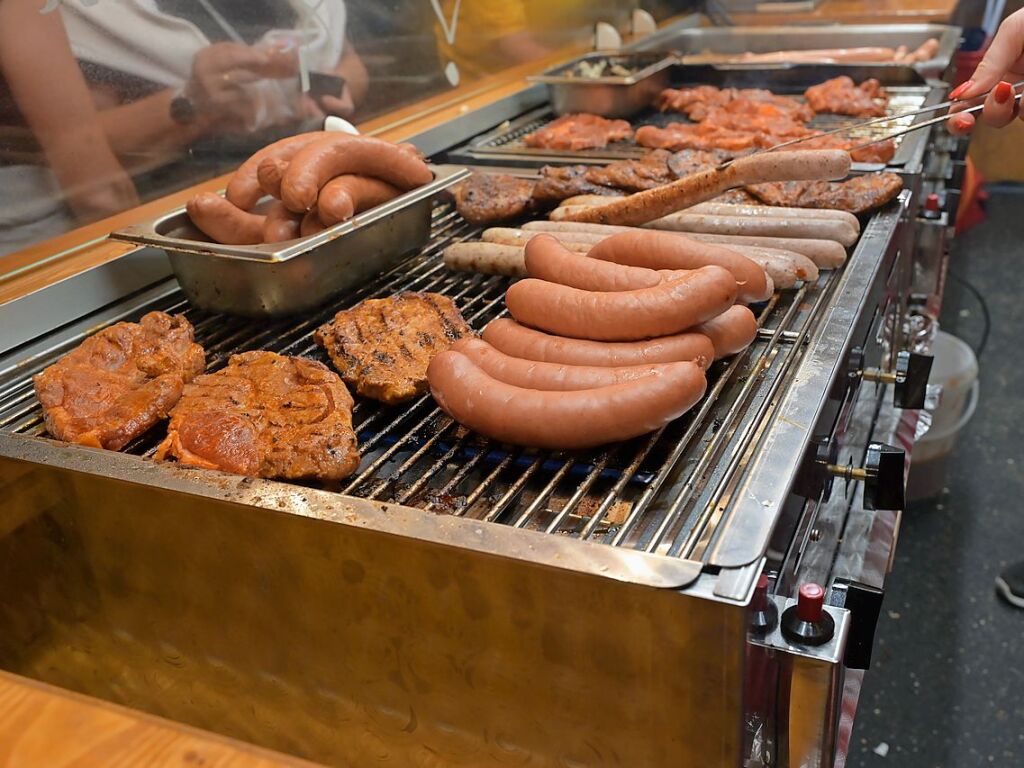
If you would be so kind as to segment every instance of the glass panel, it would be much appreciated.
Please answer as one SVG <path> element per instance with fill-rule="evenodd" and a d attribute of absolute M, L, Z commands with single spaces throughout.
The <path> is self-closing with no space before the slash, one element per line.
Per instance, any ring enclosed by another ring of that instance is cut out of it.
<path fill-rule="evenodd" d="M 319 127 L 327 113 L 361 121 L 438 94 L 471 87 L 485 76 L 556 53 L 572 43 L 588 43 L 596 20 L 608 21 L 626 31 L 634 0 L 249 0 L 0 0 L 0 256 L 230 170 L 257 148 L 278 137 Z M 692 4 L 660 0 L 649 4 L 661 17 Z"/>

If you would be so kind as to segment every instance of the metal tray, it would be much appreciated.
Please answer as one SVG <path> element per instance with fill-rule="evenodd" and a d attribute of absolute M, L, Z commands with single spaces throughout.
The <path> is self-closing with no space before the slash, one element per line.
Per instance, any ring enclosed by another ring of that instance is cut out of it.
<path fill-rule="evenodd" d="M 670 51 L 680 56 L 683 63 L 714 63 L 708 57 L 738 55 L 746 52 L 767 53 L 783 50 L 803 50 L 876 46 L 893 48 L 903 45 L 914 48 L 932 38 L 939 38 L 939 52 L 930 60 L 910 65 L 924 76 L 939 78 L 948 67 L 959 44 L 962 31 L 959 27 L 935 24 L 908 24 L 904 25 L 857 25 L 687 28 L 666 28 L 636 44 L 635 51 Z M 716 62 L 720 66 L 765 68 L 765 64 L 734 62 Z M 873 66 L 902 67 L 908 65 L 865 62 L 854 66 L 868 64 Z"/>
<path fill-rule="evenodd" d="M 530 76 L 529 81 L 547 84 L 552 107 L 557 115 L 584 112 L 610 118 L 623 118 L 631 116 L 648 106 L 660 91 L 668 86 L 669 80 L 668 68 L 675 62 L 675 58 L 664 54 L 610 54 L 597 52 L 582 55 L 537 76 Z M 582 61 L 614 60 L 642 67 L 632 75 L 591 78 L 566 74 Z"/>
<path fill-rule="evenodd" d="M 182 290 L 193 305 L 204 310 L 251 317 L 285 316 L 311 309 L 340 292 L 353 287 L 395 265 L 402 256 L 424 245 L 429 239 L 432 202 L 437 194 L 471 174 L 463 166 L 433 166 L 434 181 L 312 236 L 280 243 L 243 246 L 217 244 L 210 241 L 193 226 L 184 208 L 111 233 L 111 238 L 165 250 Z"/>

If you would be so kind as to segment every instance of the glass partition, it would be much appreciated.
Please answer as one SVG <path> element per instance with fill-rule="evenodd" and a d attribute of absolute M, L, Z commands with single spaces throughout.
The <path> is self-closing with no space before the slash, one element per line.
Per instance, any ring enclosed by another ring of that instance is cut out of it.
<path fill-rule="evenodd" d="M 627 0 L 221 0 L 0 0 L 0 256 L 227 171 L 256 149 L 277 137 L 319 127 L 327 113 L 359 121 L 474 83 L 514 65 L 534 61 L 591 38 L 595 21 L 607 21 L 625 31 L 637 2 Z M 656 1 L 649 4 L 659 17 L 688 8 L 693 3 Z"/>

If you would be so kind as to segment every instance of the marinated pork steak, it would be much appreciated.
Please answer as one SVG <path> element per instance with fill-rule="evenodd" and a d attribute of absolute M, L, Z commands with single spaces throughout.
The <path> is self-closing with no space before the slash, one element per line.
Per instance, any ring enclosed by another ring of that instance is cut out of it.
<path fill-rule="evenodd" d="M 427 391 L 426 369 L 433 357 L 459 339 L 473 333 L 450 298 L 438 294 L 406 292 L 389 298 L 365 300 L 351 309 L 339 312 L 332 321 L 320 327 L 315 334 L 316 341 L 324 347 L 341 376 L 358 394 L 389 404 L 401 403 Z"/>
<path fill-rule="evenodd" d="M 349 476 L 357 469 L 360 460 L 352 420 L 353 399 L 339 377 L 318 361 L 255 350 L 230 357 L 227 367 L 213 374 L 203 375 L 185 387 L 184 395 L 172 411 L 168 435 L 156 452 L 156 459 L 175 458 L 182 464 L 262 478 L 335 481 Z"/>
<path fill-rule="evenodd" d="M 887 95 L 877 79 L 864 80 L 858 87 L 849 76 L 840 76 L 809 88 L 804 92 L 808 105 L 816 112 L 838 114 L 866 118 L 885 116 Z"/>
<path fill-rule="evenodd" d="M 574 165 L 570 166 L 545 166 L 540 169 L 540 177 L 533 189 L 533 200 L 541 209 L 555 205 L 563 200 L 577 195 L 590 194 L 616 194 L 616 190 L 606 188 L 589 180 L 589 175 L 594 167 L 586 165 Z"/>
<path fill-rule="evenodd" d="M 629 139 L 634 135 L 630 124 L 624 120 L 611 120 L 592 114 L 581 113 L 562 116 L 534 132 L 522 137 L 526 146 L 534 148 L 576 151 L 603 148 L 612 142 Z"/>
<path fill-rule="evenodd" d="M 185 318 L 152 311 L 137 323 L 121 322 L 102 330 L 85 340 L 75 349 L 34 377 L 35 392 L 43 408 L 47 432 L 57 439 L 89 446 L 119 450 L 165 418 L 178 401 L 186 384 L 203 371 L 205 364 L 205 351 L 193 341 L 193 328 Z"/>
<path fill-rule="evenodd" d="M 777 182 L 750 186 L 745 188 L 763 202 L 774 206 L 836 209 L 856 214 L 864 213 L 881 207 L 896 197 L 903 187 L 902 179 L 897 174 L 885 172 L 862 175 L 840 182 L 813 181 Z"/>
<path fill-rule="evenodd" d="M 452 193 L 455 197 L 457 210 L 473 226 L 487 226 L 524 217 L 533 211 L 533 202 L 534 181 L 504 174 L 475 173 L 468 179 L 452 188 Z"/>

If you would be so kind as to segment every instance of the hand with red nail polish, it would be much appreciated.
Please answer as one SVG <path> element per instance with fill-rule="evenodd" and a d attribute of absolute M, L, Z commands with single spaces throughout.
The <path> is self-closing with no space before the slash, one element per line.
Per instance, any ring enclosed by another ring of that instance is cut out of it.
<path fill-rule="evenodd" d="M 951 115 L 968 107 L 984 104 L 979 116 L 982 123 L 995 127 L 1003 127 L 1019 116 L 1019 101 L 1015 96 L 1013 84 L 1024 80 L 1024 8 L 1008 16 L 1002 23 L 987 52 L 971 78 L 950 93 L 950 100 L 959 101 L 949 109 Z M 975 114 L 952 117 L 947 123 L 948 129 L 955 134 L 968 133 L 976 123 Z"/>

